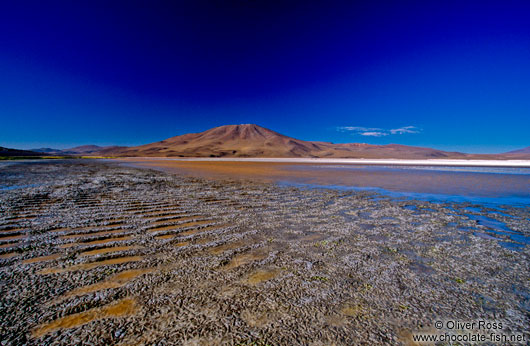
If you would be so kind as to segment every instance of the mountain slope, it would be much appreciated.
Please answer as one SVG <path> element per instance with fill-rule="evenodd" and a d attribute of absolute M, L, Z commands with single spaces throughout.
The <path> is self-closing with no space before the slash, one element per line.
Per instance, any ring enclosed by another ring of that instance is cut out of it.
<path fill-rule="evenodd" d="M 530 146 L 524 148 L 512 151 L 503 154 L 501 155 L 512 159 L 529 159 L 530 157 Z"/>
<path fill-rule="evenodd" d="M 504 154 L 530 154 L 530 146 L 528 147 L 527 147 L 520 149 L 507 152 Z"/>
<path fill-rule="evenodd" d="M 285 136 L 271 130 L 251 124 L 243 125 L 229 125 L 218 127 L 199 133 L 187 134 L 170 138 L 162 141 L 140 146 L 123 149 L 100 150 L 100 155 L 135 156 L 157 156 L 204 157 L 316 157 L 323 149 L 319 144 L 299 140 Z"/>
<path fill-rule="evenodd" d="M 194 133 L 177 136 L 162 141 L 135 147 L 123 148 L 112 148 L 104 149 L 95 153 L 96 155 L 111 156 L 177 157 L 317 157 L 340 158 L 395 158 L 414 159 L 437 158 L 469 158 L 467 154 L 448 152 L 428 148 L 414 147 L 394 144 L 386 145 L 375 145 L 351 143 L 347 144 L 336 144 L 325 142 L 316 142 L 304 141 L 292 138 L 254 124 L 245 124 L 241 125 L 227 125 L 218 127 L 199 133 Z"/>

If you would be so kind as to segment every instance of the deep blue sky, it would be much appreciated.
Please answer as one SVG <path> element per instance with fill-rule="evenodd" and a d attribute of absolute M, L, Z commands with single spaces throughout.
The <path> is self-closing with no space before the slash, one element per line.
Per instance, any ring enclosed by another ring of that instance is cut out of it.
<path fill-rule="evenodd" d="M 119 145 L 142 144 L 189 132 L 198 132 L 223 124 L 254 123 L 300 139 L 340 142 L 397 143 L 471 152 L 499 152 L 530 146 L 530 1 L 321 1 L 220 1 L 193 1 L 123 1 L 61 1 L 5 1 L 0 6 L 0 145 L 19 148 L 52 147 L 64 148 L 82 144 Z"/>

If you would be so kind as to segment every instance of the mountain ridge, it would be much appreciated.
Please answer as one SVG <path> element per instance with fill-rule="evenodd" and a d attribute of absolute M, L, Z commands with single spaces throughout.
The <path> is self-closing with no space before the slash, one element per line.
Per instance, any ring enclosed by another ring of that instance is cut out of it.
<path fill-rule="evenodd" d="M 172 137 L 161 141 L 133 147 L 115 149 L 115 148 L 100 151 L 97 155 L 122 157 L 131 156 L 160 157 L 249 157 L 286 158 L 293 157 L 326 158 L 378 158 L 415 159 L 492 159 L 505 158 L 501 155 L 485 154 L 468 154 L 457 152 L 449 152 L 435 149 L 397 144 L 379 145 L 360 143 L 341 143 L 337 144 L 319 141 L 305 141 L 290 137 L 254 124 L 241 124 L 237 125 L 225 125 L 217 127 L 198 133 L 190 133 Z"/>
<path fill-rule="evenodd" d="M 86 156 L 129 157 L 237 157 L 245 158 L 252 157 L 275 158 L 329 158 L 404 159 L 530 159 L 530 147 L 501 154 L 472 154 L 444 151 L 431 148 L 404 145 L 398 144 L 376 145 L 363 143 L 335 143 L 319 141 L 305 141 L 290 137 L 255 124 L 241 124 L 237 125 L 225 125 L 212 128 L 202 132 L 182 134 L 159 141 L 133 147 L 113 146 L 102 147 L 95 145 L 86 145 L 45 153 L 50 154 Z M 48 147 L 34 150 L 44 153 Z"/>

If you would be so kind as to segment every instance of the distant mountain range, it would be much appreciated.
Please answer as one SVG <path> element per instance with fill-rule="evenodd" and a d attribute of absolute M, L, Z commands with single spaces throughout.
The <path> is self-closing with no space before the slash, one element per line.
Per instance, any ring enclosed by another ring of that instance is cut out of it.
<path fill-rule="evenodd" d="M 158 142 L 134 147 L 122 148 L 110 148 L 99 151 L 99 155 L 108 156 L 179 157 L 313 157 L 340 158 L 405 158 L 409 159 L 454 157 L 465 158 L 467 154 L 455 153 L 448 153 L 434 149 L 406 146 L 394 144 L 384 146 L 352 143 L 348 144 L 335 144 L 327 142 L 316 142 L 299 140 L 253 124 L 246 124 L 242 125 L 227 125 L 218 127 L 199 133 L 194 133 L 177 136 Z"/>
<path fill-rule="evenodd" d="M 86 145 L 63 150 L 47 148 L 32 149 L 31 152 L 50 155 L 95 156 L 130 157 L 263 157 L 272 158 L 276 157 L 355 158 L 381 159 L 385 158 L 406 159 L 530 159 L 530 147 L 502 154 L 468 154 L 457 152 L 449 152 L 428 148 L 401 145 L 397 144 L 381 145 L 375 145 L 355 143 L 337 144 L 326 142 L 305 141 L 292 138 L 254 124 L 244 124 L 242 125 L 227 125 L 218 127 L 199 133 L 192 133 L 169 138 L 165 140 L 144 145 L 131 147 Z"/>
<path fill-rule="evenodd" d="M 43 154 L 41 153 L 29 150 L 21 150 L 2 147 L 0 147 L 0 157 L 13 157 L 40 156 Z"/>
<path fill-rule="evenodd" d="M 82 146 L 78 146 L 73 148 L 65 149 L 41 148 L 35 149 L 31 149 L 31 151 L 40 153 L 44 154 L 55 155 L 63 155 L 86 156 L 95 155 L 102 150 L 112 149 L 113 148 L 123 148 L 125 147 L 112 146 L 108 146 L 104 147 L 95 145 L 84 145 Z"/>

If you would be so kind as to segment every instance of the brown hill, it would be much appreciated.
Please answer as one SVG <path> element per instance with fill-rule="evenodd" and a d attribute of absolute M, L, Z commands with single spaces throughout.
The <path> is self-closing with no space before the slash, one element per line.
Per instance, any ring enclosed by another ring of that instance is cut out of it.
<path fill-rule="evenodd" d="M 489 155 L 472 155 L 454 152 L 447 152 L 429 148 L 415 147 L 395 144 L 385 145 L 376 145 L 352 143 L 346 144 L 336 144 L 325 142 L 318 142 L 304 141 L 292 138 L 253 124 L 245 124 L 241 125 L 227 125 L 218 127 L 199 133 L 194 133 L 177 136 L 162 141 L 135 147 L 116 147 L 104 149 L 93 153 L 95 155 L 129 157 L 133 156 L 154 157 L 316 157 L 339 158 L 399 158 L 403 159 L 452 158 L 494 158 Z"/>
<path fill-rule="evenodd" d="M 316 157 L 323 149 L 319 144 L 299 140 L 285 136 L 265 128 L 251 124 L 243 125 L 229 125 L 218 127 L 199 133 L 187 134 L 170 138 L 162 141 L 135 147 L 99 151 L 101 155 L 132 156 L 195 157 Z"/>

